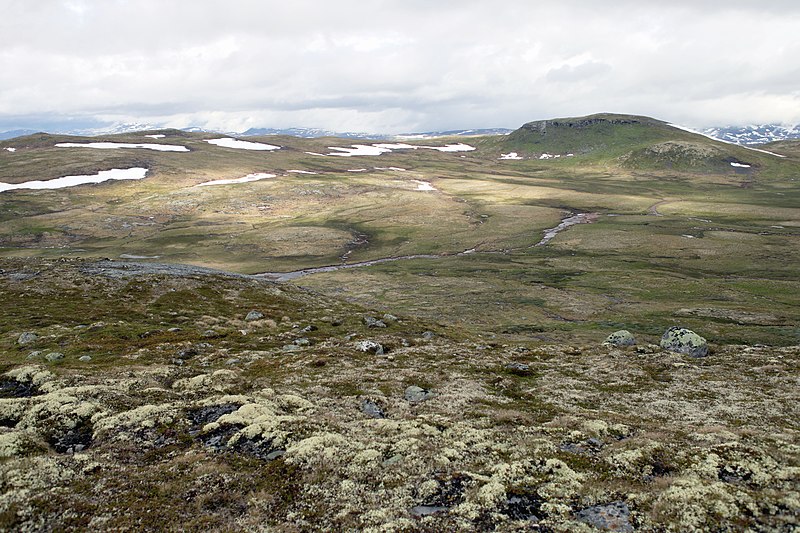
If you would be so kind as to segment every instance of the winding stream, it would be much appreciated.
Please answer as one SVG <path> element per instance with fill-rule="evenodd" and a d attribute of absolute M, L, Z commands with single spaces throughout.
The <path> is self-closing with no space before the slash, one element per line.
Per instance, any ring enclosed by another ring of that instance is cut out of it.
<path fill-rule="evenodd" d="M 484 253 L 498 253 L 477 251 L 475 247 L 461 252 L 453 254 L 419 254 L 390 257 L 358 262 L 310 268 L 295 271 L 283 272 L 267 272 L 254 274 L 255 277 L 267 279 L 278 282 L 283 282 L 292 280 L 312 274 L 331 272 L 346 269 L 365 267 L 385 263 L 405 260 L 422 259 L 434 259 Z M 559 233 L 576 224 L 589 223 L 595 222 L 599 217 L 599 213 L 580 213 L 571 214 L 560 223 L 557 227 L 545 230 L 544 236 L 541 241 L 530 248 L 537 246 L 544 246 Z"/>
<path fill-rule="evenodd" d="M 599 213 L 579 213 L 563 219 L 561 223 L 556 227 L 545 230 L 542 240 L 533 246 L 544 246 L 558 234 L 572 226 L 579 224 L 596 222 L 599 217 Z"/>

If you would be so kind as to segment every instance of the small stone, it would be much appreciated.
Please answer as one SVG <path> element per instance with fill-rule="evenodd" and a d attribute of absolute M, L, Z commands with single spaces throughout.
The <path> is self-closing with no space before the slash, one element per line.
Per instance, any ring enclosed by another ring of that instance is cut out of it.
<path fill-rule="evenodd" d="M 262 319 L 264 316 L 264 314 L 256 310 L 252 310 L 245 316 L 245 321 L 253 321 Z"/>
<path fill-rule="evenodd" d="M 197 355 L 198 355 L 199 351 L 194 347 L 191 346 L 180 350 L 176 353 L 176 357 L 181 360 L 187 360 Z"/>
<path fill-rule="evenodd" d="M 299 345 L 293 344 L 287 344 L 289 345 L 285 345 L 282 347 L 282 351 L 287 352 L 296 352 L 301 350 L 302 349 Z"/>
<path fill-rule="evenodd" d="M 387 418 L 386 417 L 385 413 L 378 404 L 370 400 L 364 400 L 361 405 L 361 409 L 363 413 L 372 418 L 381 419 Z"/>
<path fill-rule="evenodd" d="M 203 337 L 208 338 L 214 338 L 219 336 L 219 333 L 211 329 L 204 331 L 202 334 Z"/>
<path fill-rule="evenodd" d="M 577 520 L 602 530 L 620 532 L 633 532 L 635 528 L 629 523 L 630 511 L 626 503 L 618 501 L 603 505 L 599 505 L 583 509 L 576 513 Z"/>
<path fill-rule="evenodd" d="M 431 340 L 436 336 L 434 332 L 430 331 L 426 331 L 422 333 L 422 338 L 425 340 Z"/>
<path fill-rule="evenodd" d="M 356 343 L 356 347 L 359 351 L 364 352 L 369 352 L 373 353 L 377 355 L 383 355 L 385 352 L 384 347 L 380 343 L 370 340 L 364 340 Z"/>
<path fill-rule="evenodd" d="M 92 360 L 91 356 L 87 355 L 83 355 L 79 357 L 78 360 L 82 362 L 88 362 Z"/>
<path fill-rule="evenodd" d="M 51 352 L 45 355 L 45 359 L 50 362 L 54 362 L 59 361 L 64 359 L 64 354 L 59 352 Z"/>
<path fill-rule="evenodd" d="M 403 460 L 403 456 L 399 455 L 395 455 L 391 457 L 382 462 L 382 466 L 387 467 L 398 463 Z"/>
<path fill-rule="evenodd" d="M 309 325 L 301 329 L 301 332 L 305 333 L 312 332 L 318 330 L 317 326 L 313 325 Z"/>
<path fill-rule="evenodd" d="M 301 346 L 308 346 L 312 343 L 311 342 L 308 338 L 299 338 L 294 341 L 294 345 Z"/>
<path fill-rule="evenodd" d="M 438 513 L 447 512 L 449 508 L 442 506 L 434 506 L 420 505 L 418 506 L 412 507 L 409 511 L 411 515 L 418 518 L 433 515 Z"/>
<path fill-rule="evenodd" d="M 28 354 L 27 359 L 34 359 L 42 355 L 43 352 L 41 351 L 33 351 Z"/>
<path fill-rule="evenodd" d="M 524 363 L 516 362 L 511 362 L 507 364 L 506 363 L 505 368 L 514 374 L 526 376 L 531 374 L 531 370 L 530 365 Z"/>
<path fill-rule="evenodd" d="M 173 328 L 169 328 L 167 331 L 171 333 L 176 333 L 182 331 L 181 328 L 177 327 L 171 327 Z"/>
<path fill-rule="evenodd" d="M 331 326 L 336 327 L 341 326 L 343 323 L 344 322 L 340 319 L 334 319 L 330 321 Z"/>
<path fill-rule="evenodd" d="M 604 342 L 603 345 L 614 346 L 632 346 L 636 345 L 636 341 L 634 336 L 629 331 L 625 330 L 619 330 L 609 335 Z"/>
<path fill-rule="evenodd" d="M 421 388 L 421 387 L 412 385 L 406 388 L 404 393 L 404 397 L 408 402 L 413 403 L 419 403 L 428 400 L 437 396 L 437 393 Z"/>
<path fill-rule="evenodd" d="M 363 319 L 364 324 L 369 328 L 387 328 L 386 324 L 382 321 L 370 316 L 368 316 Z"/>
<path fill-rule="evenodd" d="M 385 322 L 396 322 L 399 320 L 397 316 L 387 313 L 382 316 L 382 320 Z"/>
<path fill-rule="evenodd" d="M 17 343 L 22 346 L 30 344 L 35 342 L 39 339 L 38 335 L 32 332 L 24 332 L 17 338 Z"/>
<path fill-rule="evenodd" d="M 705 357 L 708 353 L 708 345 L 706 339 L 688 329 L 674 326 L 668 329 L 664 334 L 660 342 L 660 346 L 665 349 L 674 352 L 681 353 L 695 357 Z"/>
<path fill-rule="evenodd" d="M 276 450 L 266 455 L 265 459 L 268 461 L 272 461 L 277 459 L 281 457 L 286 454 L 286 450 Z"/>

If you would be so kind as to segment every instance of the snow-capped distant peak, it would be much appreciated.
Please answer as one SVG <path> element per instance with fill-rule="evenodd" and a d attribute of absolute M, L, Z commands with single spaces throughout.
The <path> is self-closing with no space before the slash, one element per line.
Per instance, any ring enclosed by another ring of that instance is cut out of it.
<path fill-rule="evenodd" d="M 700 133 L 716 139 L 743 145 L 762 144 L 777 141 L 800 138 L 800 125 L 763 124 L 759 125 L 716 127 L 704 129 Z"/>

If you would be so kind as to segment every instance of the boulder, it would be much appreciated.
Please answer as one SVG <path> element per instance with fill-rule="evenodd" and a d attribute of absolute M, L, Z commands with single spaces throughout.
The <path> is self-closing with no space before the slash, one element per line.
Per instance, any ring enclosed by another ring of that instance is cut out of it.
<path fill-rule="evenodd" d="M 505 368 L 514 374 L 519 375 L 526 376 L 531 374 L 531 366 L 525 363 L 515 362 L 510 362 L 505 365 Z"/>
<path fill-rule="evenodd" d="M 404 396 L 405 400 L 411 403 L 419 403 L 428 400 L 437 396 L 437 393 L 421 388 L 421 387 L 412 385 L 405 389 Z"/>
<path fill-rule="evenodd" d="M 64 359 L 64 354 L 59 352 L 50 352 L 45 355 L 45 359 L 50 362 L 54 362 L 59 361 Z"/>
<path fill-rule="evenodd" d="M 589 507 L 581 510 L 576 513 L 577 520 L 601 530 L 620 532 L 633 532 L 635 528 L 629 523 L 630 511 L 626 503 L 618 501 L 607 504 Z"/>
<path fill-rule="evenodd" d="M 364 324 L 369 328 L 387 328 L 386 324 L 382 321 L 375 318 L 371 316 L 366 316 L 363 320 Z"/>
<path fill-rule="evenodd" d="M 356 347 L 359 351 L 364 352 L 369 352 L 373 353 L 377 355 L 384 355 L 385 351 L 384 347 L 379 343 L 375 341 L 369 340 L 364 340 L 356 343 Z"/>
<path fill-rule="evenodd" d="M 680 327 L 674 326 L 668 329 L 661 338 L 660 345 L 663 349 L 688 355 L 695 357 L 705 357 L 708 353 L 708 345 L 706 339 L 688 329 Z"/>
<path fill-rule="evenodd" d="M 370 400 L 364 400 L 361 405 L 361 411 L 368 416 L 372 418 L 381 419 L 386 418 L 385 412 L 383 410 L 378 404 Z"/>
<path fill-rule="evenodd" d="M 603 344 L 610 346 L 632 346 L 636 345 L 636 341 L 634 336 L 629 331 L 625 330 L 619 330 L 609 335 L 606 339 Z"/>
<path fill-rule="evenodd" d="M 255 321 L 264 318 L 264 314 L 256 310 L 252 310 L 245 316 L 245 321 Z"/>
<path fill-rule="evenodd" d="M 33 343 L 38 340 L 39 336 L 32 332 L 24 332 L 17 338 L 17 343 L 22 346 L 27 345 Z"/>

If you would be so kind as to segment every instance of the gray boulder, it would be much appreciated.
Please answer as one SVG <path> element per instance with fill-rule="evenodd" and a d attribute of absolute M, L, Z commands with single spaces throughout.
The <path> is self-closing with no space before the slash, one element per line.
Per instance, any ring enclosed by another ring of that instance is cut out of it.
<path fill-rule="evenodd" d="M 663 349 L 696 357 L 705 357 L 708 353 L 708 345 L 706 339 L 688 329 L 680 327 L 674 326 L 668 329 L 661 338 L 660 345 Z"/>
<path fill-rule="evenodd" d="M 87 355 L 83 355 L 79 357 L 78 360 L 82 362 L 89 362 L 92 360 L 91 356 Z"/>
<path fill-rule="evenodd" d="M 24 332 L 17 338 L 17 343 L 22 346 L 27 345 L 33 343 L 38 340 L 39 336 L 32 332 Z"/>
<path fill-rule="evenodd" d="M 411 403 L 419 403 L 428 400 L 437 396 L 437 393 L 421 388 L 421 387 L 412 385 L 405 389 L 404 396 L 405 400 Z"/>
<path fill-rule="evenodd" d="M 633 532 L 635 528 L 629 523 L 630 515 L 630 511 L 626 503 L 619 501 L 607 504 L 595 506 L 583 509 L 576 513 L 577 520 L 599 529 L 608 531 L 623 532 Z"/>
<path fill-rule="evenodd" d="M 377 355 L 384 355 L 385 351 L 384 347 L 379 343 L 375 341 L 369 340 L 364 340 L 357 343 L 356 346 L 357 349 L 362 352 L 369 352 L 373 353 Z"/>
<path fill-rule="evenodd" d="M 54 362 L 59 361 L 64 359 L 64 354 L 59 352 L 50 352 L 45 355 L 45 359 L 50 362 Z"/>
<path fill-rule="evenodd" d="M 629 331 L 625 330 L 619 330 L 609 335 L 606 339 L 603 344 L 611 346 L 632 346 L 636 345 L 636 341 L 634 336 Z"/>
<path fill-rule="evenodd" d="M 369 328 L 386 328 L 387 326 L 383 321 L 379 320 L 374 317 L 370 316 L 366 316 L 363 320 L 364 324 Z"/>
<path fill-rule="evenodd" d="M 368 416 L 372 418 L 381 419 L 386 418 L 385 412 L 383 410 L 378 404 L 370 400 L 364 400 L 361 405 L 361 411 Z"/>
<path fill-rule="evenodd" d="M 264 318 L 264 314 L 256 310 L 252 310 L 245 316 L 245 321 L 252 321 L 259 320 L 263 318 Z"/>

